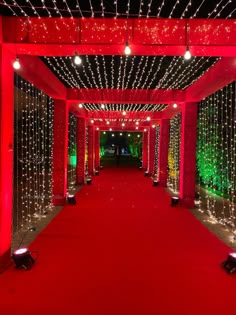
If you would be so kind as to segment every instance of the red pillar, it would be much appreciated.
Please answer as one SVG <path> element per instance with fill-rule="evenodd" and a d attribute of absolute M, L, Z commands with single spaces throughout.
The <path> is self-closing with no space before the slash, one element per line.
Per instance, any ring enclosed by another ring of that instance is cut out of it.
<path fill-rule="evenodd" d="M 76 175 L 76 183 L 79 184 L 84 184 L 85 182 L 85 163 L 86 143 L 86 123 L 85 118 L 81 117 L 80 116 L 77 120 L 77 156 Z"/>
<path fill-rule="evenodd" d="M 150 128 L 149 139 L 149 168 L 148 170 L 150 175 L 152 176 L 154 171 L 154 167 L 155 151 L 156 129 L 157 128 Z"/>
<path fill-rule="evenodd" d="M 158 180 L 160 184 L 160 185 L 165 187 L 167 186 L 168 170 L 168 157 L 169 137 L 169 133 L 170 123 L 169 119 L 163 119 L 161 120 L 160 129 L 160 135 L 159 148 L 158 167 L 159 172 L 158 176 Z"/>
<path fill-rule="evenodd" d="M 195 187 L 195 182 L 196 160 L 196 148 L 197 126 L 197 103 L 187 103 L 183 104 L 182 109 L 181 139 L 180 160 L 180 189 L 179 196 L 182 204 L 190 208 L 194 207 Z"/>
<path fill-rule="evenodd" d="M 54 131 L 53 154 L 53 199 L 52 201 L 54 205 L 62 205 L 65 203 L 67 188 L 67 173 L 68 151 L 68 103 L 64 100 L 55 100 L 54 105 Z"/>
<path fill-rule="evenodd" d="M 10 262 L 11 240 L 12 212 L 12 197 L 13 175 L 13 131 L 14 95 L 14 73 L 12 65 L 14 58 L 7 50 L 6 46 L 0 44 L 0 153 L 1 151 L 0 160 L 0 273 L 4 270 Z"/>
<path fill-rule="evenodd" d="M 99 130 L 95 130 L 95 169 L 98 170 L 99 170 L 100 166 L 100 132 Z"/>
<path fill-rule="evenodd" d="M 143 132 L 143 136 L 142 151 L 142 166 L 145 171 L 147 170 L 148 164 L 148 155 L 147 157 L 148 153 L 148 132 Z"/>
<path fill-rule="evenodd" d="M 94 126 L 90 125 L 89 127 L 88 125 L 88 174 L 90 175 L 94 175 L 94 150 Z"/>

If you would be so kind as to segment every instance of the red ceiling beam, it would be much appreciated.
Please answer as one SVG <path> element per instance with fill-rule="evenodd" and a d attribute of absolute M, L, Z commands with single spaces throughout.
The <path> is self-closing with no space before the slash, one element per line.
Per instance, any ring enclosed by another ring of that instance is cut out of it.
<path fill-rule="evenodd" d="M 61 82 L 50 70 L 39 58 L 35 56 L 31 56 L 21 55 L 20 58 L 21 68 L 16 71 L 19 75 L 33 84 L 49 96 L 55 99 L 66 99 L 66 88 Z"/>
<path fill-rule="evenodd" d="M 73 55 L 76 49 L 81 54 L 105 54 L 122 55 L 127 35 L 128 33 L 128 40 L 132 49 L 132 54 L 137 55 L 174 55 L 176 56 L 184 54 L 186 45 L 190 47 L 192 54 L 196 56 L 236 56 L 236 20 L 230 19 L 162 19 L 128 19 L 94 18 L 48 18 L 2 17 L 3 33 L 3 41 L 6 43 L 14 43 L 11 49 L 17 49 L 17 53 L 38 55 L 57 56 Z M 186 26 L 188 31 L 186 37 Z"/>
<path fill-rule="evenodd" d="M 236 57 L 232 58 L 228 57 L 229 58 L 225 57 L 220 60 L 212 67 L 201 77 L 189 87 L 186 90 L 186 102 L 193 102 L 197 101 L 197 102 L 214 93 L 225 86 L 236 80 Z"/>
<path fill-rule="evenodd" d="M 164 104 L 176 102 L 185 102 L 185 92 L 181 90 L 150 89 L 89 89 L 81 88 L 83 89 L 67 88 L 67 99 L 74 103 L 78 104 L 78 102 L 89 103 L 108 103 L 133 104 L 131 103 L 140 104 L 159 104 L 164 103 Z"/>

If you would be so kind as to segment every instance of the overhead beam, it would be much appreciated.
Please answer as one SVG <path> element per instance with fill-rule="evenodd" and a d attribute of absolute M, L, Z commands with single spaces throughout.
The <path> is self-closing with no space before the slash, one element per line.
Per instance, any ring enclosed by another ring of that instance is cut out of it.
<path fill-rule="evenodd" d="M 236 56 L 232 58 L 226 57 L 221 59 L 212 67 L 201 77 L 189 87 L 186 90 L 186 102 L 197 102 L 214 93 L 225 86 L 236 80 Z"/>
<path fill-rule="evenodd" d="M 25 55 L 21 55 L 20 60 L 21 68 L 15 71 L 26 80 L 27 80 L 45 93 L 49 96 L 55 99 L 66 99 L 66 88 L 61 82 L 50 70 L 38 57 L 34 56 Z"/>
<path fill-rule="evenodd" d="M 3 31 L 3 43 L 13 43 L 11 49 L 17 49 L 17 53 L 37 55 L 60 56 L 73 55 L 76 49 L 80 54 L 113 55 L 122 55 L 124 52 L 124 43 L 128 40 L 134 55 L 164 55 L 179 56 L 184 54 L 187 44 L 194 56 L 236 56 L 236 20 L 232 19 L 157 19 L 127 19 L 93 18 L 41 18 L 15 17 L 2 17 Z"/>
<path fill-rule="evenodd" d="M 185 91 L 181 90 L 152 89 L 87 89 L 83 88 L 79 89 L 71 88 L 67 88 L 67 99 L 73 103 L 78 104 L 78 102 L 89 103 L 93 103 L 104 104 L 108 103 L 131 104 L 159 104 L 163 103 L 166 104 L 175 102 L 185 102 Z"/>

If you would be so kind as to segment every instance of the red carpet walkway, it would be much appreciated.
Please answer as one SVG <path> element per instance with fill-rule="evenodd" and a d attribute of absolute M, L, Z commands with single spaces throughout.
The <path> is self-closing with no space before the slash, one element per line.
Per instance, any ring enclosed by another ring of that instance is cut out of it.
<path fill-rule="evenodd" d="M 40 255 L 32 270 L 28 271 L 16 270 L 12 267 L 0 276 L 0 314 L 47 315 L 51 314 L 110 315 L 147 315 L 151 314 L 166 315 L 195 315 L 206 314 L 211 315 L 234 314 L 236 309 L 236 275 L 227 275 L 219 265 L 227 256 L 229 249 L 195 219 L 187 209 L 170 207 L 170 198 L 161 187 L 152 187 L 150 178 L 146 178 L 139 169 L 118 168 L 101 170 L 100 176 L 94 177 L 93 185 L 83 187 L 77 196 L 77 206 L 66 206 L 60 213 L 38 237 L 30 248 L 39 251 Z"/>

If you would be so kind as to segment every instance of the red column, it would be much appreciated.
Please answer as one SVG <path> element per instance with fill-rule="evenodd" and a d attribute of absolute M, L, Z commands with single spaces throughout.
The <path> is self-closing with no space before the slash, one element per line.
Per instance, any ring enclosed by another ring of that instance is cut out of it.
<path fill-rule="evenodd" d="M 154 168 L 155 150 L 155 144 L 156 132 L 156 128 L 152 128 L 151 126 L 149 136 L 149 170 L 148 168 L 149 173 L 152 177 L 153 174 Z"/>
<path fill-rule="evenodd" d="M 182 107 L 182 113 L 181 136 L 180 163 L 180 189 L 179 196 L 182 204 L 190 208 L 194 207 L 195 187 L 195 182 L 196 160 L 196 148 L 197 126 L 197 103 L 185 103 Z"/>
<path fill-rule="evenodd" d="M 168 157 L 169 137 L 169 133 L 170 123 L 169 119 L 163 119 L 161 120 L 160 129 L 160 135 L 159 148 L 158 167 L 159 172 L 158 177 L 159 184 L 165 187 L 167 186 L 168 170 Z"/>
<path fill-rule="evenodd" d="M 54 205 L 64 205 L 65 201 L 67 189 L 67 173 L 68 151 L 68 106 L 65 100 L 55 100 L 54 105 L 54 131 L 53 154 L 53 199 L 52 201 Z"/>
<path fill-rule="evenodd" d="M 147 157 L 148 153 L 148 132 L 143 132 L 143 136 L 142 151 L 142 166 L 145 171 L 147 170 L 148 164 L 147 166 L 148 162 L 148 155 Z"/>
<path fill-rule="evenodd" d="M 80 116 L 77 120 L 77 156 L 76 175 L 76 183 L 79 184 L 84 184 L 85 182 L 85 163 L 86 143 L 86 123 L 85 118 L 81 117 Z"/>
<path fill-rule="evenodd" d="M 100 132 L 99 130 L 95 130 L 95 169 L 98 170 L 99 170 L 100 166 Z"/>
<path fill-rule="evenodd" d="M 12 205 L 13 207 L 12 198 L 13 174 L 13 131 L 14 95 L 14 74 L 12 64 L 14 60 L 14 56 L 10 55 L 5 45 L 0 45 L 0 153 L 1 151 L 0 160 L 0 273 L 4 270 L 10 262 L 11 240 L 12 212 Z"/>
<path fill-rule="evenodd" d="M 90 175 L 94 175 L 94 150 L 94 126 L 90 126 L 92 125 L 88 126 L 88 174 Z"/>

